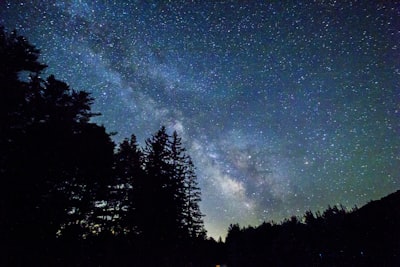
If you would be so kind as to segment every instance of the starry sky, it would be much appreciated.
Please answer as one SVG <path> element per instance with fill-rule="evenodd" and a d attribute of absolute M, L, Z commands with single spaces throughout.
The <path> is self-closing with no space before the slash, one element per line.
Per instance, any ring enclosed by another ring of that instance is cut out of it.
<path fill-rule="evenodd" d="M 400 1 L 327 0 L 269 1 L 93 1 L 78 0 L 20 1 L 0 1 L 0 23 L 10 30 L 15 29 L 41 50 L 41 61 L 49 65 L 45 75 L 53 74 L 75 89 L 89 91 L 96 100 L 92 110 L 103 114 L 94 121 L 105 126 L 109 132 L 119 132 L 113 138 L 118 142 L 134 133 L 141 144 L 163 125 L 179 133 L 196 166 L 202 193 L 201 206 L 209 236 L 224 236 L 230 223 L 239 223 L 244 226 L 257 225 L 266 220 L 280 221 L 292 215 L 302 215 L 307 210 L 323 210 L 329 205 L 341 204 L 351 209 L 400 189 Z"/>

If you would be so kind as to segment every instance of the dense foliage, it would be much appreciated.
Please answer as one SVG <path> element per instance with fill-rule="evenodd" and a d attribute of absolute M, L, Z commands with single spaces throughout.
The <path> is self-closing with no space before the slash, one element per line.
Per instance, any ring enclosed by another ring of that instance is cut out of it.
<path fill-rule="evenodd" d="M 0 32 L 0 82 L 1 86 L 0 133 L 0 171 L 2 184 L 0 194 L 0 226 L 2 247 L 6 249 L 0 265 L 29 265 L 33 262 L 43 265 L 64 263 L 68 265 L 80 264 L 97 265 L 98 261 L 108 266 L 106 250 L 114 250 L 113 259 L 122 262 L 135 262 L 139 265 L 150 263 L 166 265 L 176 261 L 177 266 L 191 261 L 200 242 L 205 242 L 206 234 L 199 206 L 201 199 L 194 167 L 182 144 L 181 138 L 175 132 L 169 135 L 164 127 L 146 141 L 144 149 L 138 147 L 135 136 L 125 140 L 116 147 L 103 127 L 90 122 L 90 118 L 95 115 L 89 110 L 93 100 L 88 93 L 72 90 L 67 84 L 53 77 L 41 78 L 41 72 L 47 67 L 38 61 L 39 51 L 24 38 L 14 32 L 8 33 L 1 27 Z M 181 250 L 185 250 L 185 256 L 177 258 Z M 124 253 L 118 247 L 130 250 Z M 151 253 L 154 257 L 145 257 Z"/>

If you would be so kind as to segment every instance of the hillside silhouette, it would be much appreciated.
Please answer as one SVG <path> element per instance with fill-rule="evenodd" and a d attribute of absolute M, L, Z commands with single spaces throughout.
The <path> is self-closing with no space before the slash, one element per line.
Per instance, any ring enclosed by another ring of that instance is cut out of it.
<path fill-rule="evenodd" d="M 9 33 L 0 26 L 0 182 L 0 266 L 195 266 L 208 267 L 225 264 L 234 266 L 400 266 L 400 191 L 351 211 L 335 206 L 320 212 L 307 211 L 302 218 L 292 217 L 279 224 L 265 222 L 259 226 L 242 228 L 237 224 L 230 225 L 225 243 L 207 237 L 200 208 L 201 194 L 197 181 L 196 169 L 178 134 L 163 127 L 146 140 L 144 147 L 138 146 L 135 134 L 116 145 L 104 127 L 90 122 L 95 115 L 90 109 L 94 99 L 86 92 L 73 90 L 64 82 L 51 75 L 46 78 L 40 77 L 46 66 L 38 61 L 40 51 L 14 31 Z"/>
<path fill-rule="evenodd" d="M 303 218 L 294 217 L 284 220 L 281 224 L 265 223 L 257 227 L 247 227 L 241 228 L 236 224 L 230 226 L 226 240 L 227 258 L 228 266 L 400 266 L 400 190 L 379 200 L 373 201 L 358 209 L 348 212 L 342 207 L 333 206 L 321 213 L 306 212 Z"/>

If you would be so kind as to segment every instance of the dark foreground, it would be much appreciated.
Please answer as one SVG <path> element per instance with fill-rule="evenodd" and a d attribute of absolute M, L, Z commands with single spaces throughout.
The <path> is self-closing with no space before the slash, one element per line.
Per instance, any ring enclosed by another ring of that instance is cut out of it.
<path fill-rule="evenodd" d="M 2 266 L 213 266 L 225 264 L 229 266 L 400 266 L 400 190 L 380 200 L 371 202 L 362 208 L 349 212 L 337 207 L 331 207 L 321 214 L 306 213 L 303 222 L 294 217 L 279 224 L 265 223 L 257 227 L 241 228 L 237 225 L 231 225 L 225 244 L 211 239 L 188 243 L 161 242 L 149 244 L 146 240 L 130 239 L 126 236 L 101 235 L 83 240 L 71 240 L 61 239 L 45 242 L 26 240 L 3 247 Z"/>

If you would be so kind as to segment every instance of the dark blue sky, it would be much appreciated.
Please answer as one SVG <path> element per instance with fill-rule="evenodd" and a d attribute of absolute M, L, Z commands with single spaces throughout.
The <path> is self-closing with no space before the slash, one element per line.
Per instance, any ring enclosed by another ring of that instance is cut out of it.
<path fill-rule="evenodd" d="M 279 221 L 292 215 L 301 215 L 307 210 L 323 210 L 328 206 L 341 203 L 349 208 L 383 196 L 400 188 L 400 3 L 396 1 L 170 1 L 0 1 L 0 21 L 8 29 L 16 29 L 41 49 L 43 62 L 49 65 L 47 72 L 67 82 L 75 89 L 91 92 L 96 99 L 93 109 L 104 114 L 95 121 L 105 125 L 109 132 L 117 131 L 116 142 L 134 133 L 142 143 L 162 125 L 181 134 L 196 166 L 203 197 L 201 206 L 209 235 L 216 237 L 224 234 L 230 222 L 256 225 L 265 220 Z"/>

